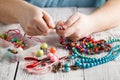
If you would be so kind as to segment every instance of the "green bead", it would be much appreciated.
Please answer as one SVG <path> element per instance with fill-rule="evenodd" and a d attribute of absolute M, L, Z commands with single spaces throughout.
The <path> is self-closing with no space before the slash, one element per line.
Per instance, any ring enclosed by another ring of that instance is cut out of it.
<path fill-rule="evenodd" d="M 39 57 L 43 56 L 44 53 L 43 50 L 38 50 L 36 56 Z"/>
<path fill-rule="evenodd" d="M 18 40 L 16 38 L 11 38 L 13 39 L 10 41 L 15 42 Z"/>
<path fill-rule="evenodd" d="M 93 47 L 93 44 L 92 43 L 88 44 L 91 46 L 89 47 Z"/>
<path fill-rule="evenodd" d="M 7 39 L 8 36 L 5 34 L 3 34 L 5 40 L 6 39 Z"/>
<path fill-rule="evenodd" d="M 42 49 L 47 49 L 48 47 L 47 43 L 42 43 L 41 46 Z"/>

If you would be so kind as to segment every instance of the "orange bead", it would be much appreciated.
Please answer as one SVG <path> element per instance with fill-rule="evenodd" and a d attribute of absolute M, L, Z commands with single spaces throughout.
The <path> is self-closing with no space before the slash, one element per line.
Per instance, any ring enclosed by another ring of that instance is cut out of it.
<path fill-rule="evenodd" d="M 56 48 L 52 47 L 51 46 L 50 51 L 52 54 L 55 54 L 56 50 Z"/>

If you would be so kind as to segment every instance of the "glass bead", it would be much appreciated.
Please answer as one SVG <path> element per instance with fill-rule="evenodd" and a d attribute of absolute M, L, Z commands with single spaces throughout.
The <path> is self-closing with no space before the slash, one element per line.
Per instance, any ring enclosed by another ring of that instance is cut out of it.
<path fill-rule="evenodd" d="M 71 58 L 72 60 L 76 58 L 74 56 L 70 56 L 70 60 Z"/>
<path fill-rule="evenodd" d="M 66 68 L 62 69 L 66 72 L 70 71 L 72 69 L 68 67 L 64 67 Z"/>
<path fill-rule="evenodd" d="M 18 40 L 16 38 L 11 38 L 13 39 L 10 41 L 15 42 Z"/>
<path fill-rule="evenodd" d="M 71 64 L 67 62 L 64 66 L 67 67 L 71 66 L 69 65 Z"/>

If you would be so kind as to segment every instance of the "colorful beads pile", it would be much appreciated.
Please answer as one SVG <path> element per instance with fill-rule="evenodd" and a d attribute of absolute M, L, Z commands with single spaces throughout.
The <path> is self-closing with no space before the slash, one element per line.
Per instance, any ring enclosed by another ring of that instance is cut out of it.
<path fill-rule="evenodd" d="M 27 45 L 25 41 L 22 37 L 22 35 L 18 29 L 12 29 L 14 30 L 10 30 L 4 33 L 5 34 L 0 34 L 0 38 L 2 38 L 2 39 L 12 43 L 14 44 L 15 48 L 19 48 L 20 47 L 24 49 Z"/>
<path fill-rule="evenodd" d="M 66 48 L 70 50 L 72 50 L 72 48 L 76 48 L 78 51 L 79 52 L 82 54 L 83 53 L 91 55 L 96 54 L 98 54 L 102 52 L 108 52 L 111 48 L 110 44 L 106 43 L 106 41 L 105 40 L 101 40 L 95 41 L 93 38 L 89 37 L 85 37 L 81 39 L 80 40 L 75 42 L 71 41 L 67 41 L 67 44 L 63 38 L 60 38 L 59 42 L 60 40 L 60 44 L 61 44 Z"/>
<path fill-rule="evenodd" d="M 116 45 L 115 47 L 111 47 L 111 45 L 109 44 L 116 42 L 120 42 L 120 39 L 112 39 L 107 41 L 103 40 L 95 41 L 90 37 L 88 38 L 86 37 L 84 38 L 80 40 L 79 39 L 79 44 L 78 46 L 78 42 L 67 42 L 67 45 L 65 41 L 64 43 L 65 40 L 62 38 L 60 38 L 60 44 L 64 45 L 63 46 L 71 51 L 72 51 L 72 53 L 70 57 L 69 58 L 69 59 L 74 60 L 75 60 L 75 63 L 71 65 L 72 66 L 77 66 L 75 67 L 76 69 L 81 68 L 89 68 L 102 64 L 106 63 L 115 59 L 120 55 L 120 45 Z M 103 57 L 99 58 L 94 58 L 88 57 L 84 55 L 83 54 L 83 53 L 88 54 L 90 54 L 101 53 L 104 52 L 108 52 L 108 54 Z M 68 66 L 67 66 L 64 68 L 64 72 L 65 70 L 66 72 L 70 70 L 70 65 Z M 68 65 L 69 64 L 68 61 L 65 65 Z M 90 51 L 85 51 L 86 49 Z M 80 49 L 83 48 L 83 50 Z M 97 51 L 96 49 L 97 47 Z"/>

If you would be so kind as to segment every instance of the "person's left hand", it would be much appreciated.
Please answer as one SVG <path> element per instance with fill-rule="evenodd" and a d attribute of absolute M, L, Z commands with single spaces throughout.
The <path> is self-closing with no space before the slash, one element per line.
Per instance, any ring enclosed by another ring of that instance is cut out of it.
<path fill-rule="evenodd" d="M 72 40 L 79 40 L 79 39 L 84 37 L 92 33 L 96 30 L 94 23 L 94 22 L 90 16 L 88 15 L 83 14 L 79 13 L 76 13 L 72 15 L 66 22 L 60 21 L 57 23 L 56 28 L 59 28 L 61 25 L 64 29 L 65 30 L 60 30 L 56 29 L 56 31 L 59 36 L 66 37 Z"/>

